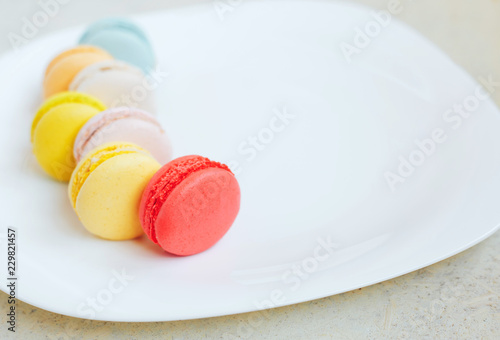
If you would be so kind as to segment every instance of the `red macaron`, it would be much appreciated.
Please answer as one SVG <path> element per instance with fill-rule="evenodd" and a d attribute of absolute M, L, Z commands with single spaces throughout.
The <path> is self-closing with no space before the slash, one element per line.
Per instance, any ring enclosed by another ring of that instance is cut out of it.
<path fill-rule="evenodd" d="M 240 190 L 239 185 L 234 175 L 226 165 L 212 161 L 201 156 L 193 155 L 178 158 L 164 165 L 152 178 L 144 191 L 140 204 L 139 216 L 142 227 L 149 238 L 169 253 L 182 256 L 197 254 L 210 248 L 222 238 L 232 225 L 238 213 L 240 205 Z"/>

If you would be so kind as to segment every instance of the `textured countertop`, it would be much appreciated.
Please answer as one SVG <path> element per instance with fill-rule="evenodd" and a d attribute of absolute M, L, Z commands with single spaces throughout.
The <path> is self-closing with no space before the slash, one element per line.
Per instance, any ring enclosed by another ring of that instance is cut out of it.
<path fill-rule="evenodd" d="M 257 313 L 251 313 L 199 320 L 156 323 L 121 323 L 84 320 L 59 315 L 19 302 L 16 333 L 14 337 L 6 331 L 5 316 L 0 327 L 0 338 L 39 339 L 88 339 L 125 338 L 142 339 L 155 338 L 178 339 L 193 339 L 274 338 L 278 339 L 323 338 L 355 339 L 364 338 L 471 338 L 500 339 L 500 233 L 498 232 L 484 242 L 458 255 L 431 266 L 395 279 L 354 291 L 318 300 L 271 310 L 263 317 Z M 490 75 L 500 80 L 500 0 L 418 0 L 400 0 L 404 10 L 397 16 L 430 39 L 475 78 Z M 113 15 L 125 15 L 178 6 L 182 1 L 153 2 L 109 0 L 105 1 L 91 0 L 83 1 L 73 0 L 62 6 L 57 14 L 38 32 L 39 36 L 70 26 L 87 23 L 98 18 Z M 19 32 L 23 17 L 28 17 L 40 9 L 38 2 L 0 0 L 0 54 L 12 48 L 8 38 L 9 32 Z M 384 10 L 390 1 L 360 0 L 355 2 Z M 8 307 L 6 294 L 0 292 L 0 311 L 6 311 Z M 500 106 L 500 92 L 496 92 L 492 98 Z M 258 328 L 249 327 L 249 319 L 257 320 Z M 95 14 L 94 3 L 99 9 L 99 15 Z"/>

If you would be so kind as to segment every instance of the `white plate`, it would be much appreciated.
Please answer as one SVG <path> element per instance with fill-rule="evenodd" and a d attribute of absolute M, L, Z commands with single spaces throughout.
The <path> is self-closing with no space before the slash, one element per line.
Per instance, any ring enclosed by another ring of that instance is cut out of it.
<path fill-rule="evenodd" d="M 65 185 L 51 180 L 42 173 L 30 151 L 29 133 L 32 116 L 40 103 L 42 74 L 47 63 L 58 51 L 74 44 L 83 29 L 73 29 L 35 41 L 20 52 L 7 54 L 0 61 L 0 104 L 3 123 L 0 127 L 2 232 L 1 271 L 6 275 L 5 231 L 9 225 L 18 230 L 18 298 L 49 311 L 78 317 L 117 321 L 161 321 L 207 317 L 250 311 L 316 299 L 380 282 L 432 264 L 470 247 L 494 233 L 500 220 L 500 123 L 498 111 L 490 99 L 477 101 L 477 109 L 456 129 L 453 113 L 446 122 L 442 115 L 456 104 L 476 105 L 473 95 L 479 85 L 420 35 L 394 20 L 348 63 L 340 49 L 341 42 L 352 43 L 356 28 L 372 22 L 371 9 L 326 1 L 244 1 L 220 19 L 211 1 L 136 18 L 150 35 L 159 56 L 160 68 L 170 74 L 160 85 L 160 117 L 175 144 L 176 156 L 195 153 L 226 162 L 240 162 L 238 177 L 242 188 L 242 209 L 232 229 L 215 247 L 200 255 L 183 258 L 170 257 L 146 239 L 124 242 L 108 242 L 89 235 L 70 208 Z M 420 166 L 392 191 L 385 178 L 386 171 L 396 172 L 401 157 L 408 158 L 411 153 Z M 428 139 L 436 128 L 448 137 L 420 161 L 414 140 Z M 257 135 L 265 147 L 257 151 L 242 143 Z M 274 118 L 286 112 L 292 116 L 285 127 Z M 335 244 L 329 254 L 319 245 L 328 239 Z M 118 281 L 114 277 L 123 270 L 134 279 Z M 311 271 L 307 275 L 291 273 L 294 265 L 302 272 Z M 1 289 L 6 291 L 6 279 L 0 279 Z M 269 134 L 270 124 L 280 131 Z"/>

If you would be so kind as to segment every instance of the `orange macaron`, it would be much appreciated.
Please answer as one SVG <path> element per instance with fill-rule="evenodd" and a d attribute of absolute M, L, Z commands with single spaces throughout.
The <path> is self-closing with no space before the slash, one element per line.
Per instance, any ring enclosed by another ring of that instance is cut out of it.
<path fill-rule="evenodd" d="M 74 77 L 84 68 L 94 63 L 101 61 L 113 59 L 113 57 L 107 52 L 97 47 L 91 46 L 80 46 L 64 51 L 54 58 L 49 64 L 45 72 L 43 87 L 44 89 L 44 97 L 46 98 L 60 92 L 67 91 Z"/>

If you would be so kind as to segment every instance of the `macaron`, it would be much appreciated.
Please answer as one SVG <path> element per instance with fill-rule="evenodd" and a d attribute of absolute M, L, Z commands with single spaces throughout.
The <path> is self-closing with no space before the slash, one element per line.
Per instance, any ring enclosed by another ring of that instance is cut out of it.
<path fill-rule="evenodd" d="M 71 177 L 68 189 L 68 194 L 72 205 L 81 222 L 89 232 L 104 239 L 115 240 L 126 240 L 135 238 L 143 234 L 138 214 L 141 196 L 150 179 L 160 167 L 159 163 L 145 150 L 131 143 L 118 142 L 105 144 L 93 150 L 79 162 Z"/>
<path fill-rule="evenodd" d="M 209 249 L 223 237 L 232 225 L 238 213 L 240 205 L 240 190 L 239 185 L 234 175 L 226 165 L 213 161 L 201 156 L 194 155 L 178 158 L 164 165 L 151 179 L 142 196 L 139 213 L 141 224 L 147 236 L 162 248 L 169 253 L 181 256 L 193 255 Z"/>
<path fill-rule="evenodd" d="M 80 130 L 75 140 L 74 147 L 74 157 L 78 162 L 83 157 L 91 150 L 102 144 L 117 141 L 124 141 L 131 142 L 150 152 L 153 156 L 160 164 L 164 164 L 171 160 L 172 154 L 172 149 L 170 141 L 165 132 L 156 118 L 145 111 L 136 108 L 122 107 L 105 110 L 104 111 L 92 117 L 86 123 Z"/>
<path fill-rule="evenodd" d="M 109 108 L 121 106 L 138 107 L 150 112 L 156 112 L 155 104 L 154 89 L 149 84 L 148 79 L 142 71 L 138 68 L 125 62 L 116 60 L 106 60 L 89 65 L 81 70 L 74 78 L 69 86 L 69 90 L 90 94 L 99 99 Z"/>
<path fill-rule="evenodd" d="M 141 28 L 131 21 L 124 18 L 106 18 L 93 23 L 89 26 L 79 40 L 79 44 L 92 45 L 100 47 L 106 50 L 116 59 L 125 61 L 140 68 L 147 74 L 155 67 L 155 59 L 153 49 L 146 35 Z"/>
<path fill-rule="evenodd" d="M 105 105 L 97 99 L 89 95 L 73 92 L 64 92 L 53 96 L 46 100 L 37 111 L 32 123 L 31 134 L 31 138 L 33 145 L 33 151 L 39 163 L 46 173 L 58 180 L 63 181 L 68 181 L 76 164 L 73 154 L 73 147 L 74 141 L 81 127 L 93 116 L 106 109 Z"/>
<path fill-rule="evenodd" d="M 44 82 L 43 85 L 45 99 L 57 93 L 64 91 L 68 91 L 70 83 L 77 74 L 85 67 L 96 62 L 112 59 L 112 56 L 107 52 L 97 47 L 89 46 L 80 46 L 64 51 L 54 58 L 49 64 L 45 72 Z"/>

